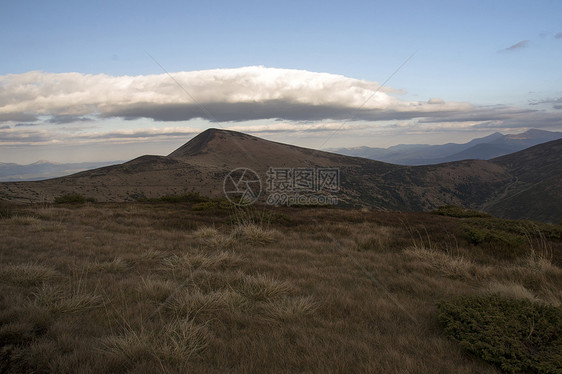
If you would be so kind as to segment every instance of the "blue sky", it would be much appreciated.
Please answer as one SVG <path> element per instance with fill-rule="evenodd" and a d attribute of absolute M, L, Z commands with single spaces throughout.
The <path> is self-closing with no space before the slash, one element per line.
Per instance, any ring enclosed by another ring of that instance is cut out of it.
<path fill-rule="evenodd" d="M 397 1 L 389 2 L 367 1 L 280 1 L 146 2 L 4 1 L 0 5 L 0 162 L 32 162 L 38 159 L 89 161 L 131 158 L 144 153 L 166 154 L 206 127 L 234 128 L 267 138 L 312 147 L 367 146 L 387 146 L 399 143 L 436 143 L 467 140 L 496 131 L 519 132 L 531 127 L 562 131 L 562 1 Z M 190 112 L 201 111 L 185 91 L 195 98 L 218 122 Z M 148 54 L 173 75 L 184 72 L 177 85 Z M 383 89 L 376 90 L 413 53 L 413 57 L 389 80 Z M 249 103 L 260 105 L 259 114 L 249 118 L 240 113 L 255 110 Z M 170 118 L 157 113 L 176 110 L 180 113 Z M 123 94 L 108 101 L 103 98 L 117 91 Z M 372 100 L 360 110 L 362 102 L 376 92 Z M 333 130 L 344 127 L 332 138 Z M 136 95 L 145 88 L 147 95 Z M 434 98 L 433 107 L 425 105 Z M 72 71 L 80 75 L 64 76 Z M 98 88 L 88 93 L 90 85 Z"/>

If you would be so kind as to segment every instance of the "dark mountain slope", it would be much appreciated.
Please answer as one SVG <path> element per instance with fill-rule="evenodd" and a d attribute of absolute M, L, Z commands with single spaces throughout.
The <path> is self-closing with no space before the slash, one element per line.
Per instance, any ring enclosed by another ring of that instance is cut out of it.
<path fill-rule="evenodd" d="M 514 181 L 509 186 L 502 195 L 485 205 L 484 208 L 492 214 L 508 218 L 522 218 L 546 221 L 557 223 L 562 221 L 562 139 L 535 146 L 519 152 L 491 160 L 494 163 L 503 167 L 514 177 Z"/>
<path fill-rule="evenodd" d="M 125 163 L 82 172 L 66 177 L 34 182 L 0 183 L 0 199 L 24 202 L 52 201 L 54 197 L 67 193 L 75 192 L 95 198 L 99 201 L 132 201 L 141 197 L 156 197 L 168 194 L 180 194 L 195 192 L 210 196 L 223 197 L 223 182 L 226 175 L 235 168 L 250 168 L 258 174 L 263 186 L 262 201 L 266 200 L 267 168 L 336 168 L 340 175 L 340 191 L 334 195 L 342 206 L 364 206 L 382 210 L 420 211 L 433 209 L 441 205 L 454 204 L 476 209 L 485 209 L 501 216 L 536 217 L 548 221 L 556 220 L 560 212 L 560 205 L 555 204 L 551 209 L 546 209 L 549 203 L 557 201 L 561 163 L 560 141 L 548 143 L 516 154 L 488 161 L 473 160 L 414 167 L 389 164 L 362 158 L 346 156 L 269 141 L 245 134 L 210 128 L 167 156 L 143 156 Z M 513 210 L 513 203 L 503 203 L 517 198 L 518 194 L 532 200 L 538 208 L 524 213 L 520 210 Z"/>

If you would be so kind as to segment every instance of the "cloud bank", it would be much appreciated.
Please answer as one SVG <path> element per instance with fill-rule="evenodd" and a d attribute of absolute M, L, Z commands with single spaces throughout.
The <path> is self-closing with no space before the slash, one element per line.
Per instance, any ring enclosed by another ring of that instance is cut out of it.
<path fill-rule="evenodd" d="M 468 109 L 471 105 L 464 103 L 447 103 L 437 97 L 427 102 L 403 101 L 394 96 L 398 91 L 387 88 L 380 89 L 379 83 L 355 79 L 339 75 L 298 70 L 259 67 L 251 67 L 174 73 L 171 77 L 166 74 L 139 76 L 128 76 L 90 75 L 75 73 L 54 74 L 37 71 L 15 75 L 0 76 L 0 121 L 34 122 L 44 115 L 52 123 L 68 123 L 80 121 L 86 117 L 109 118 L 118 117 L 128 119 L 148 118 L 158 121 L 183 121 L 200 118 L 215 122 L 235 122 L 262 119 L 278 119 L 294 121 L 341 120 L 379 120 L 400 119 Z"/>
<path fill-rule="evenodd" d="M 200 131 L 190 120 L 199 119 L 222 123 L 214 126 L 252 133 L 293 133 L 326 134 L 342 128 L 361 136 L 361 132 L 378 127 L 389 127 L 432 131 L 458 129 L 493 129 L 497 131 L 524 127 L 551 128 L 562 128 L 559 98 L 545 99 L 537 103 L 551 103 L 553 111 L 545 111 L 537 106 L 519 108 L 499 105 L 493 106 L 477 106 L 464 102 L 448 102 L 436 96 L 422 101 L 408 101 L 400 98 L 401 91 L 386 87 L 381 88 L 379 83 L 355 79 L 339 75 L 298 70 L 269 68 L 255 66 L 233 69 L 220 69 L 157 75 L 129 76 L 92 75 L 76 73 L 48 73 L 37 71 L 20 74 L 0 76 L 0 145 L 117 142 L 132 142 L 147 139 L 164 140 L 186 138 Z"/>

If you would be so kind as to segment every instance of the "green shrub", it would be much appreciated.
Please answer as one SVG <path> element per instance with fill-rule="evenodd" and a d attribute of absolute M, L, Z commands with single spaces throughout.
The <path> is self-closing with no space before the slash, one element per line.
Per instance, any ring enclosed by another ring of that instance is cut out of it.
<path fill-rule="evenodd" d="M 77 204 L 89 202 L 93 202 L 97 201 L 94 198 L 90 197 L 85 197 L 79 194 L 74 194 L 70 193 L 72 194 L 66 194 L 56 197 L 55 196 L 54 202 L 57 204 L 62 204 L 66 203 Z"/>
<path fill-rule="evenodd" d="M 192 210 L 197 211 L 201 211 L 214 209 L 218 209 L 225 210 L 232 209 L 233 205 L 227 200 L 223 199 L 215 199 L 203 202 L 202 202 L 195 204 L 192 206 Z"/>
<path fill-rule="evenodd" d="M 474 210 L 467 209 L 462 207 L 452 205 L 442 206 L 435 210 L 430 213 L 439 215 L 460 218 L 488 218 L 492 217 L 490 214 Z"/>
<path fill-rule="evenodd" d="M 492 295 L 458 297 L 450 300 L 442 301 L 438 304 L 439 314 L 439 319 L 445 329 L 446 334 L 461 345 L 466 350 L 489 362 L 497 365 L 507 372 L 546 373 L 562 373 L 562 312 L 560 308 L 536 303 L 523 299 L 514 299 Z"/>
<path fill-rule="evenodd" d="M 462 220 L 461 226 L 464 232 L 463 238 L 469 243 L 481 247 L 489 254 L 499 259 L 506 260 L 528 255 L 530 247 L 549 248 L 554 248 L 559 247 L 562 243 L 562 231 L 560 227 L 544 223 L 528 221 L 519 221 L 494 218 L 467 218 Z"/>
<path fill-rule="evenodd" d="M 533 238 L 539 238 L 559 240 L 562 238 L 562 227 L 544 223 L 522 220 L 512 220 L 493 218 L 488 219 L 470 218 L 463 221 L 463 226 L 466 227 L 468 226 L 477 229 L 486 230 L 497 233 L 508 234 L 526 241 Z"/>
<path fill-rule="evenodd" d="M 207 210 L 214 209 L 218 208 L 218 203 L 214 201 L 210 201 L 206 202 L 202 202 L 195 204 L 192 206 L 192 210 L 197 211 L 202 211 Z"/>
<path fill-rule="evenodd" d="M 467 240 L 473 244 L 478 245 L 486 243 L 488 244 L 505 245 L 513 247 L 519 247 L 527 243 L 524 236 L 496 229 L 478 228 L 467 225 L 463 226 Z"/>
<path fill-rule="evenodd" d="M 187 202 L 198 203 L 210 201 L 208 197 L 202 196 L 198 193 L 194 192 L 191 192 L 183 195 L 166 195 L 159 198 L 156 200 L 158 201 L 174 203 Z"/>
<path fill-rule="evenodd" d="M 13 211 L 7 206 L 0 205 L 0 219 L 8 219 L 12 217 L 13 215 Z"/>

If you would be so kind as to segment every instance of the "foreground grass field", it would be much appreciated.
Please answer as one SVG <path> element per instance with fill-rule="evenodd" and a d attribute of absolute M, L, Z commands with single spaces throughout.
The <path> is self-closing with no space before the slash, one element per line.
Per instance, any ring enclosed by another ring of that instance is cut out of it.
<path fill-rule="evenodd" d="M 454 208 L 441 209 L 437 214 L 389 213 L 315 208 L 303 208 L 232 210 L 218 204 L 154 203 L 57 205 L 1 208 L 0 213 L 0 372 L 52 372 L 61 373 L 116 372 L 269 372 L 500 373 L 500 369 L 465 350 L 457 338 L 451 339 L 440 321 L 438 305 L 448 305 L 449 311 L 458 309 L 448 301 L 464 297 L 499 297 L 510 300 L 528 300 L 532 305 L 553 306 L 556 315 L 562 301 L 562 227 L 521 221 L 506 221 Z M 530 320 L 529 337 L 533 336 L 535 326 Z"/>

